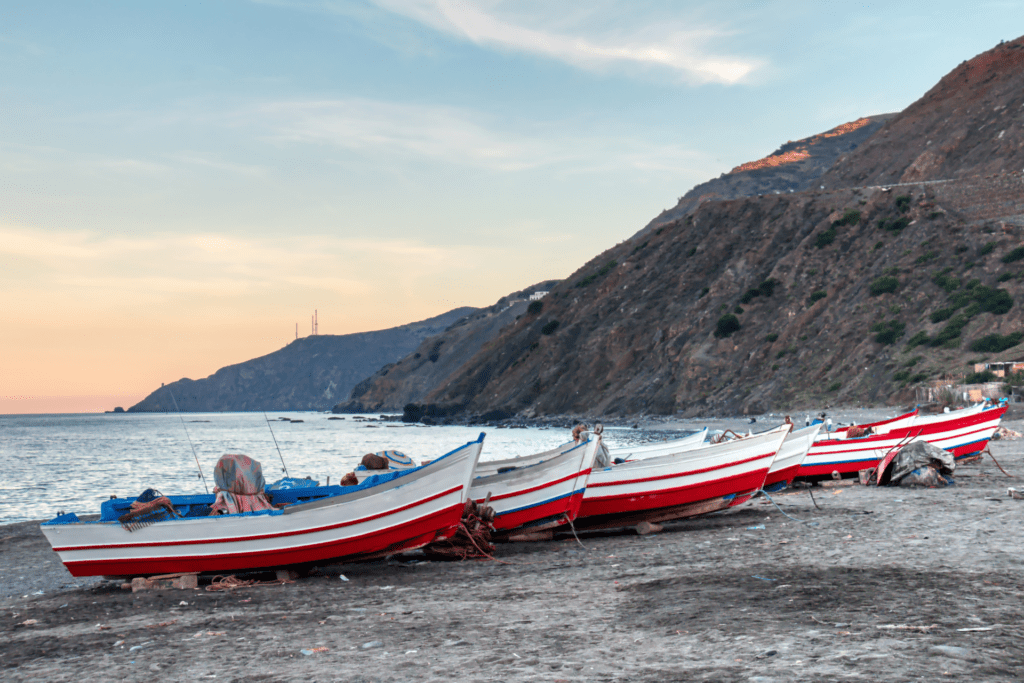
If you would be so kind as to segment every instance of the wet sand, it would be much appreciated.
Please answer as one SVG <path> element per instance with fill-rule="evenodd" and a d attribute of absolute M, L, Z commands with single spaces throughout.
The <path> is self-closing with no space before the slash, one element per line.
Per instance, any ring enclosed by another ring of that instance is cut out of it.
<path fill-rule="evenodd" d="M 848 486 L 812 489 L 816 506 L 806 490 L 772 496 L 792 520 L 765 500 L 707 518 L 666 524 L 663 532 L 641 537 L 632 532 L 568 535 L 551 542 L 498 546 L 498 562 L 426 563 L 421 556 L 329 568 L 294 583 L 219 593 L 171 590 L 131 594 L 112 582 L 73 579 L 62 568 L 35 524 L 0 526 L 0 677 L 6 680 L 445 681 L 455 677 L 465 681 L 1012 681 L 1024 676 L 1024 570 L 1022 566 L 1024 501 L 1007 497 L 1008 485 L 1024 489 L 1024 440 L 992 442 L 993 454 L 1016 479 L 1007 479 L 989 459 L 957 469 L 957 487 L 939 490 Z M 1024 432 L 1024 422 L 1008 421 L 1004 426 Z M 300 651 L 328 648 L 307 656 Z"/>

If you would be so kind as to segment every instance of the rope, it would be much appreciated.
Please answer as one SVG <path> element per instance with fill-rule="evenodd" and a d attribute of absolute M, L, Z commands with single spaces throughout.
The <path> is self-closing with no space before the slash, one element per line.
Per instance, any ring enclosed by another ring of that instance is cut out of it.
<path fill-rule="evenodd" d="M 1015 476 L 1008 473 L 1002 467 L 995 458 L 987 445 L 986 449 L 982 452 L 988 454 L 988 455 L 1002 472 L 1006 476 L 1010 478 L 1015 478 Z"/>
<path fill-rule="evenodd" d="M 815 526 L 816 526 L 820 523 L 813 521 L 801 520 L 791 516 L 787 513 L 773 500 L 769 494 L 762 489 L 759 489 L 757 493 L 765 496 L 783 515 L 792 520 L 798 522 Z"/>
<path fill-rule="evenodd" d="M 570 526 L 572 532 L 575 539 L 580 546 L 580 547 L 585 549 L 587 548 L 583 545 L 578 536 L 574 526 L 573 520 L 567 513 L 564 515 L 567 521 Z"/>
<path fill-rule="evenodd" d="M 289 584 L 295 582 L 289 579 L 279 579 L 271 581 L 243 580 L 233 575 L 217 575 L 213 579 L 210 585 L 205 590 L 210 592 L 219 591 L 230 591 L 236 589 L 260 586 L 281 585 Z"/>

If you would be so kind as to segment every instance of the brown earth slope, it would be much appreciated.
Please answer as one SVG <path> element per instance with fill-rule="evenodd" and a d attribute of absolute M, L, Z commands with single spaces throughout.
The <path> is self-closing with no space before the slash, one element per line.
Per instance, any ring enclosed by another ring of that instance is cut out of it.
<path fill-rule="evenodd" d="M 895 114 L 884 114 L 860 119 L 843 124 L 823 133 L 799 140 L 787 142 L 769 156 L 743 164 L 716 178 L 697 185 L 680 198 L 676 206 L 663 212 L 653 219 L 636 237 L 641 237 L 660 226 L 693 213 L 701 203 L 713 200 L 718 201 L 764 194 L 779 194 L 805 191 L 812 188 L 822 175 L 842 156 L 850 153 L 880 129 Z"/>
<path fill-rule="evenodd" d="M 1024 91 L 1020 74 L 1024 68 L 1024 37 L 1001 45 L 969 61 L 963 62 L 920 99 L 886 124 L 872 138 L 834 166 L 820 181 L 827 188 L 923 181 L 1021 171 L 1024 167 Z"/>
<path fill-rule="evenodd" d="M 503 297 L 493 305 L 470 314 L 439 334 L 427 338 L 413 352 L 394 363 L 390 363 L 354 387 L 349 400 L 334 406 L 334 412 L 357 412 L 402 411 L 405 404 L 421 402 L 427 394 L 468 361 L 488 342 L 497 337 L 501 330 L 527 312 L 529 298 L 532 293 L 550 290 L 558 281 L 554 280 L 540 283 L 521 291 Z"/>
<path fill-rule="evenodd" d="M 836 181 L 876 184 L 887 168 L 899 168 L 898 177 L 938 143 L 945 152 L 934 176 L 958 178 L 946 183 L 817 191 L 703 203 L 692 213 L 607 250 L 552 290 L 540 315 L 522 318 L 426 398 L 428 402 L 476 413 L 499 409 L 528 414 L 584 413 L 599 414 L 749 412 L 835 402 L 907 400 L 906 385 L 963 369 L 966 361 L 996 354 L 970 351 L 970 343 L 996 332 L 1004 356 L 1016 353 L 1006 336 L 1022 328 L 1021 228 L 1024 224 L 1024 184 L 1015 155 L 1024 143 L 1022 125 L 1007 123 L 982 143 L 959 133 L 978 119 L 960 120 L 968 111 L 1019 112 L 1024 85 L 1024 51 L 1020 40 L 998 47 L 961 66 L 942 81 L 958 84 L 952 96 L 938 97 L 935 89 L 894 119 L 826 175 Z M 991 160 L 1005 149 L 1008 163 Z M 949 109 L 952 97 L 961 107 Z"/>

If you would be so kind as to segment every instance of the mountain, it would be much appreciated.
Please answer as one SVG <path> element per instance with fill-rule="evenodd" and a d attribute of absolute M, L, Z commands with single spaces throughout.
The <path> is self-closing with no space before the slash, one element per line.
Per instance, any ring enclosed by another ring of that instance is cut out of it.
<path fill-rule="evenodd" d="M 530 295 L 550 290 L 558 281 L 550 280 L 503 297 L 490 307 L 478 310 L 460 320 L 439 334 L 425 339 L 417 349 L 397 362 L 386 365 L 354 388 L 348 401 L 340 403 L 334 407 L 334 412 L 401 412 L 406 404 L 421 402 L 431 389 L 443 383 L 446 378 L 471 359 L 485 343 L 495 338 L 501 330 L 527 312 Z"/>
<path fill-rule="evenodd" d="M 348 394 L 356 383 L 386 364 L 395 362 L 416 348 L 425 338 L 434 336 L 461 319 L 476 313 L 478 309 L 463 307 L 426 320 L 385 330 L 345 335 L 320 335 L 301 338 L 268 355 L 223 368 L 207 378 L 196 380 L 186 378 L 161 387 L 131 408 L 128 412 L 173 412 L 177 409 L 187 412 L 286 410 L 326 410 Z"/>
<path fill-rule="evenodd" d="M 801 192 L 812 188 L 815 182 L 842 156 L 850 153 L 882 127 L 895 114 L 884 114 L 862 118 L 841 125 L 823 133 L 799 140 L 787 142 L 769 156 L 740 165 L 719 177 L 698 185 L 679 198 L 677 205 L 656 216 L 636 237 L 641 237 L 656 228 L 693 213 L 701 203 L 713 200 L 718 201 L 759 195 Z"/>
<path fill-rule="evenodd" d="M 891 403 L 912 400 L 914 384 L 948 377 L 961 378 L 969 361 L 1023 356 L 1024 316 L 1020 303 L 1024 297 L 1024 159 L 1024 40 L 1018 38 L 962 64 L 917 102 L 891 118 L 801 192 L 704 201 L 604 252 L 550 291 L 539 314 L 523 316 L 425 396 L 437 414 L 507 412 L 529 416 L 551 414 L 704 414 L 793 409 L 839 402 Z"/>

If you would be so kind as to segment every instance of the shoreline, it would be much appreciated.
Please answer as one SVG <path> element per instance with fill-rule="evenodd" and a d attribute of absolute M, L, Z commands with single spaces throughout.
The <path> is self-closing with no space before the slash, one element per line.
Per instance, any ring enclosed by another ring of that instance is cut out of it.
<path fill-rule="evenodd" d="M 555 541 L 498 545 L 496 561 L 432 562 L 417 554 L 373 562 L 331 566 L 294 583 L 221 592 L 167 590 L 133 593 L 100 579 L 71 579 L 32 521 L 1 528 L 0 665 L 5 679 L 67 681 L 95 678 L 189 680 L 211 677 L 236 681 L 442 681 L 456 675 L 487 681 L 651 681 L 690 680 L 829 681 L 845 679 L 1007 681 L 1024 675 L 1024 649 L 1019 622 L 1019 599 L 1024 593 L 1024 531 L 1019 523 L 1024 504 L 1005 493 L 1021 479 L 1006 479 L 989 457 L 956 469 L 957 486 L 945 489 L 878 488 L 847 485 L 788 492 L 771 496 L 787 515 L 763 498 L 723 514 L 667 523 L 663 532 L 644 536 L 620 532 L 562 533 Z M 1024 441 L 994 441 L 991 450 L 1009 473 L 1024 476 Z M 48 576 L 54 587 L 34 596 Z M 1006 427 L 1022 431 L 1022 421 L 1007 421 Z"/>

